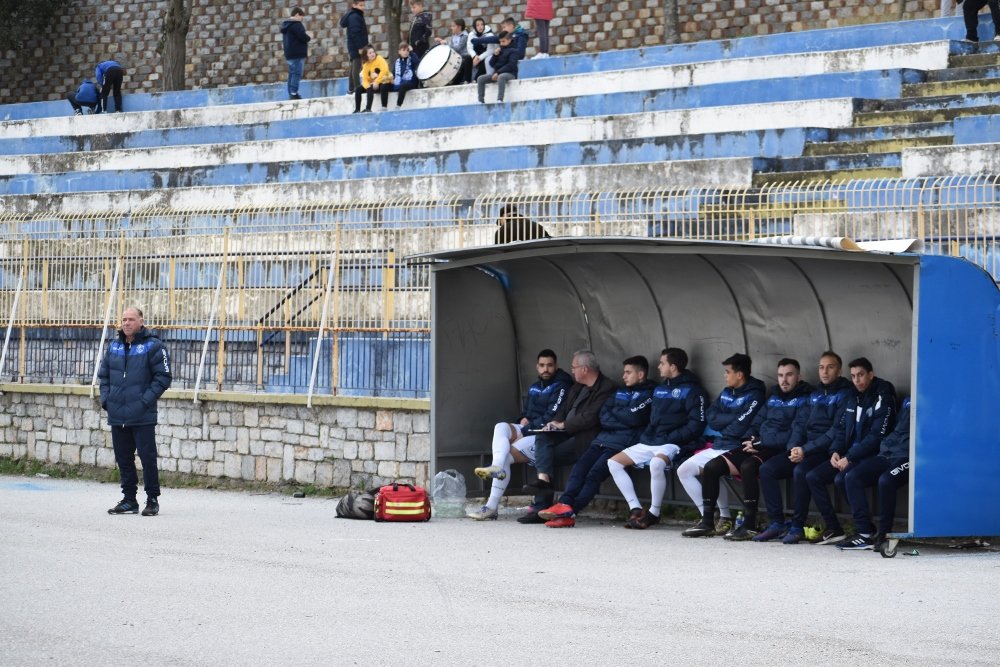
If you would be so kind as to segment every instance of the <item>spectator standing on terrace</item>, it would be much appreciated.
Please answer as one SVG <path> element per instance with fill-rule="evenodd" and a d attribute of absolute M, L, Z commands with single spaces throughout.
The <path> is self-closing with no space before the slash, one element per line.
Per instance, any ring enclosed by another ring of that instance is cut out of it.
<path fill-rule="evenodd" d="M 340 19 L 340 26 L 346 30 L 347 49 L 350 61 L 348 80 L 348 94 L 353 95 L 358 84 L 362 65 L 362 55 L 361 51 L 369 41 L 368 29 L 364 15 L 364 0 L 353 0 L 350 10 Z"/>
<path fill-rule="evenodd" d="M 462 59 L 460 69 L 457 75 L 448 85 L 455 85 L 471 82 L 472 58 L 468 54 L 468 47 L 469 35 L 466 31 L 466 25 L 464 20 L 460 18 L 453 21 L 451 28 L 451 35 L 446 39 L 436 38 L 437 44 L 446 44 L 459 54 Z"/>
<path fill-rule="evenodd" d="M 95 70 L 95 81 L 101 90 L 101 110 L 108 113 L 108 97 L 113 94 L 116 114 L 122 112 L 122 95 L 121 91 L 124 74 L 124 70 L 118 62 L 113 60 L 107 60 L 98 64 Z"/>
<path fill-rule="evenodd" d="M 963 11 L 963 15 L 966 31 L 966 41 L 975 42 L 979 42 L 978 31 L 978 15 L 985 5 L 989 7 L 994 27 L 994 41 L 1000 41 L 1000 0 L 964 0 Z M 960 5 L 963 0 L 956 0 Z"/>
<path fill-rule="evenodd" d="M 107 411 L 116 463 L 120 473 L 123 498 L 117 505 L 108 510 L 108 514 L 135 514 L 139 511 L 137 501 L 138 481 L 135 460 L 137 451 L 143 467 L 143 481 L 147 500 L 142 516 L 156 516 L 159 510 L 158 498 L 160 494 L 155 437 L 155 428 L 157 421 L 157 401 L 171 383 L 171 371 L 167 351 L 158 338 L 144 327 L 143 313 L 138 308 L 130 307 L 123 311 L 120 331 L 116 339 L 110 343 L 99 370 L 101 407 Z"/>
<path fill-rule="evenodd" d="M 88 79 L 85 79 L 76 92 L 67 94 L 67 99 L 74 110 L 74 114 L 78 116 L 83 114 L 82 109 L 83 105 L 89 107 L 91 113 L 99 113 L 101 109 L 100 104 L 100 93 L 96 85 Z"/>
<path fill-rule="evenodd" d="M 500 42 L 500 47 L 496 49 L 489 63 L 494 69 L 493 74 L 481 76 L 477 80 L 478 101 L 485 104 L 485 88 L 488 83 L 498 83 L 497 102 L 503 102 L 507 83 L 517 78 L 518 72 L 518 56 L 512 44 L 511 34 L 507 32 L 501 32 L 499 36 Z"/>
<path fill-rule="evenodd" d="M 355 89 L 355 108 L 354 113 L 360 112 L 362 95 L 367 93 L 367 102 L 365 112 L 371 112 L 375 92 L 380 93 L 381 106 L 384 110 L 388 104 L 388 97 L 392 87 L 393 76 L 385 59 L 376 53 L 374 46 L 369 44 L 364 47 L 363 52 L 364 61 L 361 74 L 359 86 Z"/>
<path fill-rule="evenodd" d="M 429 49 L 431 40 L 433 35 L 432 22 L 432 15 L 428 12 L 424 11 L 424 5 L 423 0 L 411 0 L 409 4 L 410 9 L 413 16 L 409 32 L 409 44 L 418 57 L 422 58 Z"/>
<path fill-rule="evenodd" d="M 304 74 L 304 64 L 308 54 L 308 43 L 311 38 L 307 33 L 302 22 L 306 12 L 298 6 L 292 9 L 290 18 L 283 22 L 280 31 L 282 35 L 284 55 L 288 65 L 288 90 L 289 98 L 293 100 L 301 99 L 299 92 L 299 84 Z"/>
<path fill-rule="evenodd" d="M 541 225 L 523 216 L 513 204 L 505 204 L 499 211 L 496 230 L 493 242 L 498 245 L 517 241 L 534 240 L 551 237 Z"/>
<path fill-rule="evenodd" d="M 401 107 L 407 92 L 419 87 L 419 81 L 416 76 L 416 70 L 419 64 L 419 58 L 411 50 L 410 46 L 406 41 L 399 44 L 398 57 L 394 64 L 392 90 L 397 91 L 397 108 Z"/>
<path fill-rule="evenodd" d="M 472 59 L 472 66 L 471 79 L 475 80 L 486 74 L 492 74 L 492 69 L 489 65 L 488 45 L 484 42 L 477 43 L 477 40 L 493 37 L 493 32 L 491 27 L 487 25 L 484 19 L 478 17 L 474 22 L 467 44 L 468 53 Z"/>
<path fill-rule="evenodd" d="M 528 0 L 525 13 L 525 17 L 533 20 L 538 40 L 538 52 L 532 59 L 540 59 L 549 57 L 549 25 L 554 15 L 552 0 Z"/>

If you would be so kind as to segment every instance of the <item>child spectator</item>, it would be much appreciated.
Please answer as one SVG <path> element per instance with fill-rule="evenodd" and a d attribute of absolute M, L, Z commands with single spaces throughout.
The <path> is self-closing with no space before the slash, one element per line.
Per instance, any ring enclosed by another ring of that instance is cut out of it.
<path fill-rule="evenodd" d="M 408 91 L 419 87 L 419 81 L 416 76 L 416 70 L 420 60 L 412 51 L 409 44 L 405 41 L 400 43 L 398 52 L 399 56 L 394 64 L 392 90 L 398 91 L 396 108 L 401 107 Z"/>
<path fill-rule="evenodd" d="M 417 54 L 418 58 L 422 58 L 430 47 L 430 42 L 433 34 L 432 25 L 432 16 L 429 12 L 425 12 L 423 0 L 411 0 L 409 5 L 413 18 L 409 32 L 409 43 L 413 51 Z"/>
<path fill-rule="evenodd" d="M 363 93 L 367 94 L 367 103 L 364 112 L 370 112 L 372 108 L 374 93 L 379 91 L 382 109 L 388 108 L 388 97 L 393 79 L 392 74 L 385 59 L 376 53 L 375 47 L 368 43 L 362 51 L 363 63 L 361 73 L 360 84 L 355 90 L 355 113 L 361 112 L 361 101 Z"/>
<path fill-rule="evenodd" d="M 533 20 L 538 38 L 538 52 L 532 59 L 540 59 L 549 57 L 549 25 L 554 15 L 552 0 L 528 0 L 525 13 L 525 17 Z"/>
<path fill-rule="evenodd" d="M 489 65 L 488 45 L 484 42 L 476 44 L 476 41 L 483 38 L 492 38 L 494 35 L 491 27 L 487 25 L 484 19 L 478 17 L 474 22 L 473 27 L 468 34 L 467 51 L 471 59 L 472 70 L 470 76 L 472 80 L 477 80 L 481 76 L 492 73 L 492 69 Z"/>
<path fill-rule="evenodd" d="M 512 43 L 518 60 L 524 60 L 528 41 L 528 33 L 516 22 L 514 18 L 507 16 L 501 23 L 500 31 L 510 33 Z M 499 36 L 490 34 L 474 38 L 472 41 L 474 45 L 487 45 L 499 43 Z"/>
<path fill-rule="evenodd" d="M 91 113 L 100 113 L 101 109 L 100 102 L 100 94 L 96 85 L 89 79 L 85 79 L 76 92 L 67 94 L 67 98 L 74 110 L 74 115 L 78 116 L 83 115 L 82 107 L 85 106 L 89 107 Z"/>
<path fill-rule="evenodd" d="M 348 80 L 349 94 L 354 95 L 359 78 L 362 65 L 362 49 L 369 42 L 368 29 L 364 15 L 364 0 L 352 0 L 351 9 L 340 19 L 340 26 L 345 29 L 350 64 Z"/>
<path fill-rule="evenodd" d="M 464 83 L 471 83 L 472 63 L 472 57 L 468 55 L 468 49 L 469 35 L 466 31 L 466 25 L 464 20 L 460 18 L 453 21 L 451 28 L 451 36 L 446 39 L 436 38 L 437 44 L 446 44 L 459 54 L 462 58 L 460 69 L 457 75 L 448 85 L 456 85 Z"/>
<path fill-rule="evenodd" d="M 116 114 L 122 112 L 122 97 L 121 90 L 124 74 L 124 70 L 120 64 L 112 59 L 100 63 L 95 70 L 95 81 L 101 92 L 101 102 L 100 109 L 107 113 L 108 109 L 108 96 L 113 94 Z"/>
<path fill-rule="evenodd" d="M 479 103 L 485 103 L 485 86 L 489 83 L 496 82 L 498 86 L 498 102 L 503 102 L 506 86 L 509 81 L 517 78 L 518 70 L 518 56 L 513 46 L 511 33 L 504 31 L 498 35 L 500 47 L 496 50 L 494 55 L 489 62 L 494 69 L 493 75 L 483 75 L 477 79 Z"/>

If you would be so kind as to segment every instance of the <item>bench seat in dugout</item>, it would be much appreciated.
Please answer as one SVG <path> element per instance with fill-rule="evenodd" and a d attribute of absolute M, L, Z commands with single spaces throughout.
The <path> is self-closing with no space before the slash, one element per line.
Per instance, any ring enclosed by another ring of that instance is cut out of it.
<path fill-rule="evenodd" d="M 815 382 L 813 362 L 823 350 L 835 349 L 846 360 L 866 355 L 879 375 L 893 382 L 900 397 L 911 395 L 911 482 L 908 488 L 908 531 L 898 537 L 956 537 L 1000 534 L 1000 422 L 987 397 L 1000 394 L 1000 292 L 988 273 L 960 258 L 904 253 L 852 252 L 818 247 L 647 239 L 579 237 L 534 241 L 437 253 L 420 258 L 432 262 L 431 472 L 452 467 L 473 479 L 472 469 L 488 458 L 491 425 L 518 415 L 522 394 L 534 380 L 534 355 L 545 346 L 556 350 L 565 369 L 574 350 L 588 348 L 596 353 L 605 374 L 620 382 L 620 360 L 641 353 L 654 362 L 663 346 L 679 346 L 688 351 L 692 366 L 714 398 L 722 390 L 721 360 L 734 352 L 747 352 L 754 360 L 754 374 L 771 386 L 777 360 L 788 355 L 802 361 L 805 378 Z"/>

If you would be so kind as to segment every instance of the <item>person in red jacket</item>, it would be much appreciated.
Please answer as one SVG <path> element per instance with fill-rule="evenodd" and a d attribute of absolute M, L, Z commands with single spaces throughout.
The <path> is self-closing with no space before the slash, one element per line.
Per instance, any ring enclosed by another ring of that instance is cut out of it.
<path fill-rule="evenodd" d="M 553 5 L 552 0 L 528 0 L 525 17 L 533 20 L 538 38 L 538 52 L 533 58 L 547 58 L 549 55 L 549 25 L 554 15 Z"/>

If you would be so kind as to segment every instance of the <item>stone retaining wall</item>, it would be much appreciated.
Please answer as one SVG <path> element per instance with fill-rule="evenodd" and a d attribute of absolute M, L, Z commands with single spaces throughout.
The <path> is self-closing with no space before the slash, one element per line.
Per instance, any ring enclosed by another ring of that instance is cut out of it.
<path fill-rule="evenodd" d="M 367 488 L 400 478 L 414 478 L 418 484 L 427 484 L 430 455 L 429 412 L 424 401 L 319 398 L 311 409 L 305 406 L 302 397 L 246 396 L 242 402 L 237 395 L 193 405 L 188 392 L 176 392 L 179 396 L 160 400 L 157 436 L 160 470 L 272 483 L 293 481 L 322 487 Z M 0 401 L 0 456 L 109 468 L 115 467 L 110 431 L 95 399 L 91 399 L 85 387 L 38 386 L 37 391 L 5 388 Z"/>
<path fill-rule="evenodd" d="M 75 90 L 84 76 L 92 76 L 95 63 L 108 58 L 119 58 L 127 68 L 125 91 L 159 91 L 160 69 L 156 51 L 167 0 L 139 0 L 129 3 L 108 3 L 95 0 L 76 0 L 47 33 L 31 36 L 23 53 L 0 53 L 0 70 L 4 71 L 0 94 L 3 103 L 58 99 Z M 284 81 L 286 70 L 277 29 L 293 3 L 272 1 L 195 0 L 188 42 L 187 87 L 206 88 Z M 731 38 L 904 19 L 930 18 L 937 15 L 941 0 L 714 0 L 698 3 L 679 3 L 681 42 Z M 551 24 L 553 52 L 557 54 L 629 48 L 665 43 L 663 0 L 622 0 L 597 4 L 583 0 L 555 0 L 555 17 Z M 313 37 L 306 72 L 307 80 L 344 76 L 345 40 L 338 22 L 347 2 L 304 2 L 307 29 Z M 427 0 L 428 9 L 434 14 L 436 34 L 444 36 L 452 19 L 483 17 L 496 26 L 505 15 L 522 16 L 525 3 L 487 0 Z M 382 4 L 377 0 L 366 4 L 371 37 L 376 46 L 386 44 Z M 410 16 L 404 5 L 403 32 L 408 28 Z"/>

